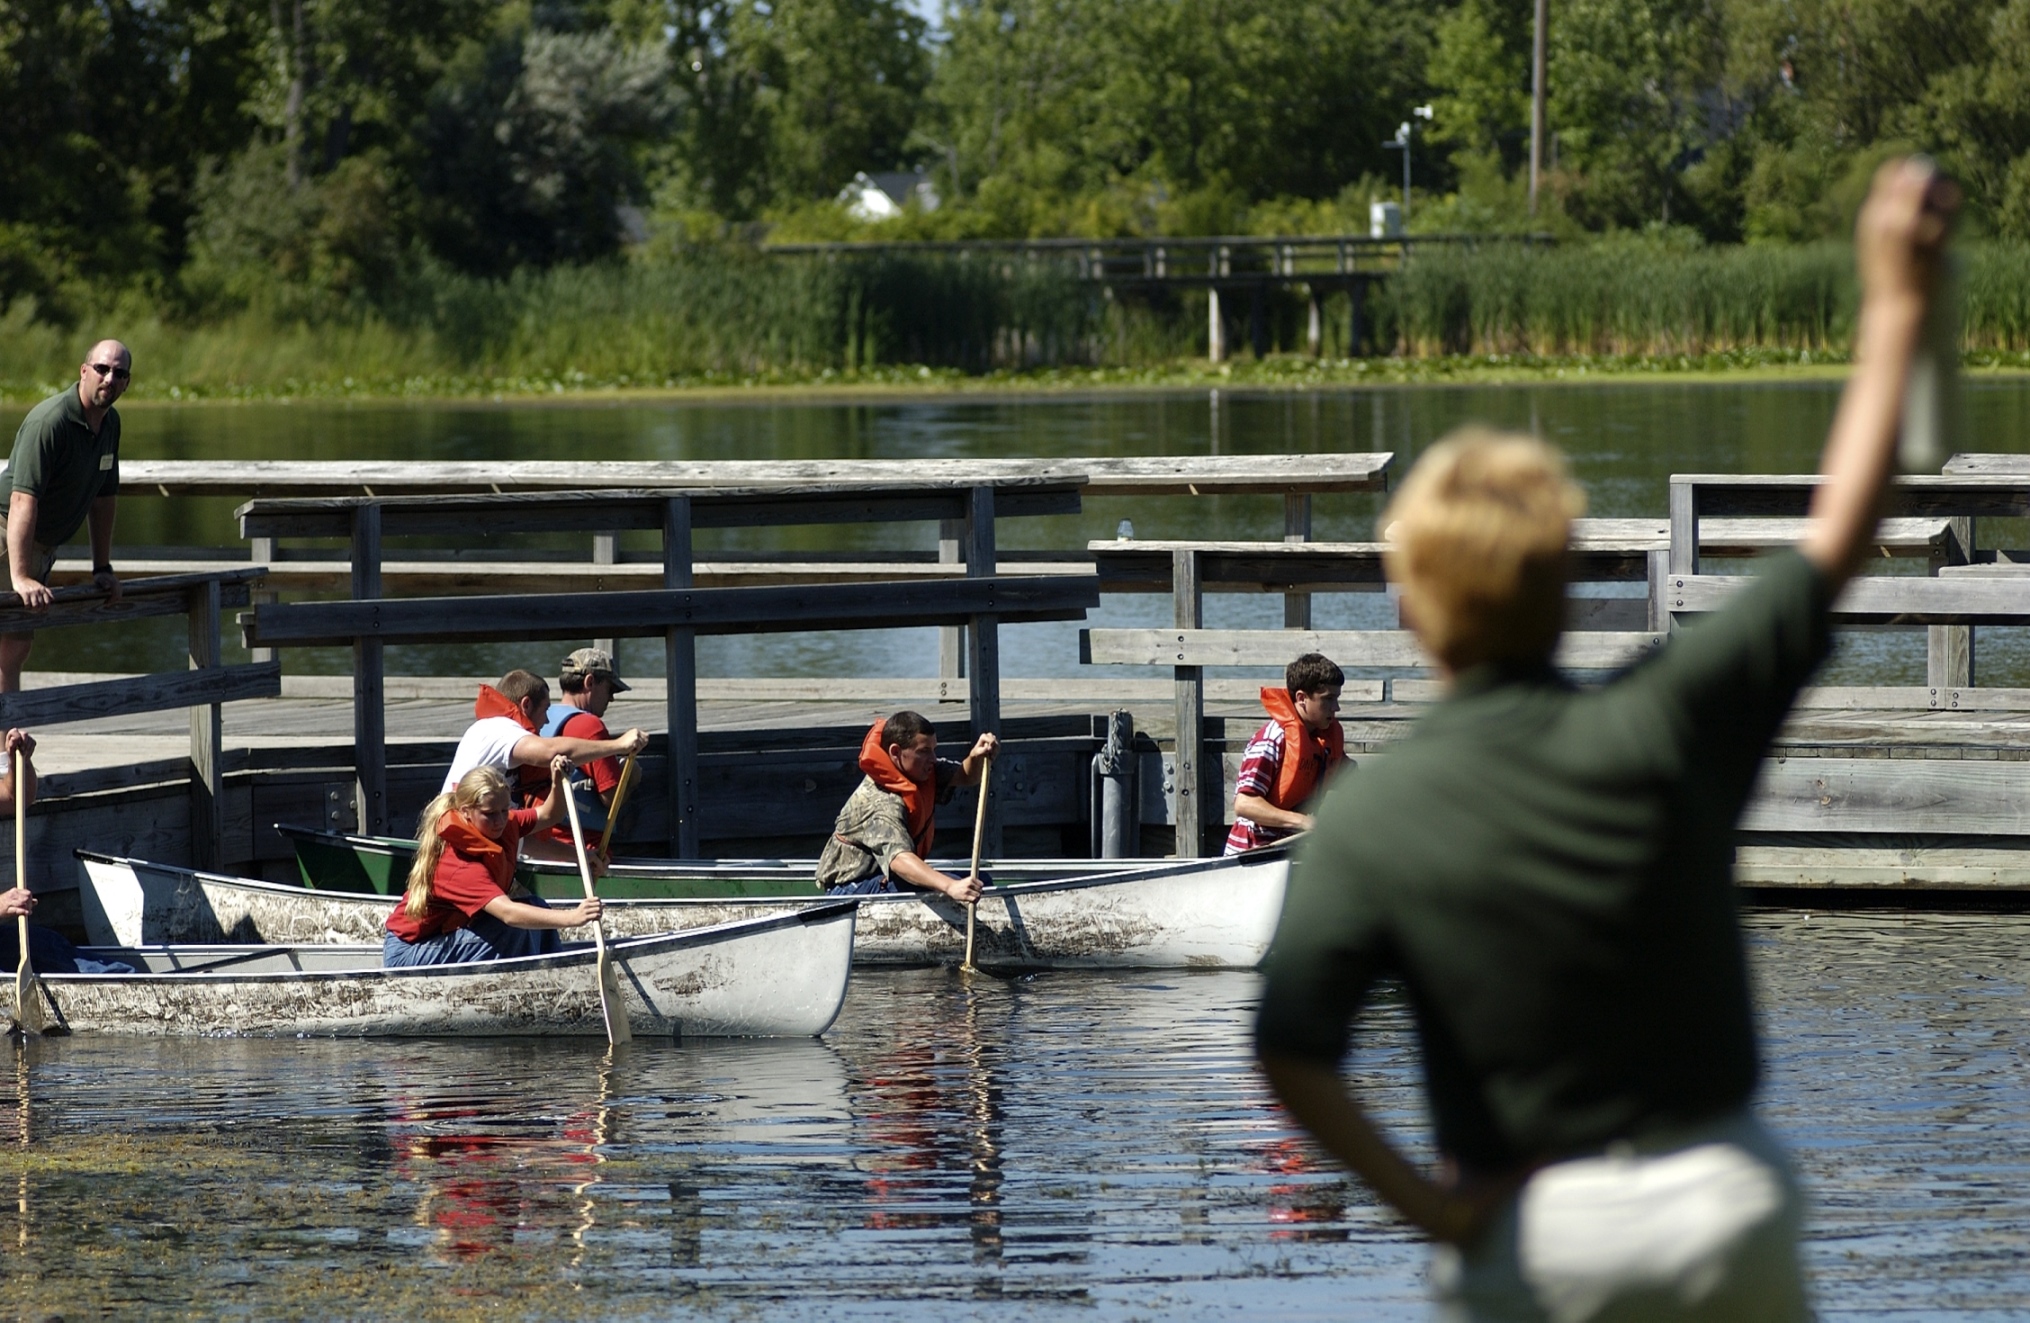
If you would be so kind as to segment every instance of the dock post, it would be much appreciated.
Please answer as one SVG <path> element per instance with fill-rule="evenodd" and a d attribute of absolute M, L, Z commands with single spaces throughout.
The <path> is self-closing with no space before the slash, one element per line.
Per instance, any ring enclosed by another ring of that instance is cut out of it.
<path fill-rule="evenodd" d="M 1201 857 L 1207 810 L 1204 793 L 1204 743 L 1203 668 L 1181 666 L 1173 668 L 1176 730 L 1174 764 L 1176 857 L 1194 858 Z M 1173 602 L 1175 627 L 1180 630 L 1199 630 L 1202 622 L 1202 579 L 1196 550 L 1174 550 L 1173 556 Z"/>
<path fill-rule="evenodd" d="M 1655 549 L 1646 553 L 1647 602 L 1646 629 L 1653 633 L 1668 633 L 1671 619 L 1667 604 L 1670 552 L 1666 549 Z"/>
<path fill-rule="evenodd" d="M 1285 496 L 1285 544 L 1301 544 L 1311 541 L 1312 519 L 1312 498 L 1310 493 L 1288 492 Z M 1284 604 L 1284 627 L 1291 629 L 1310 629 L 1312 625 L 1312 599 L 1310 593 L 1285 593 Z"/>
<path fill-rule="evenodd" d="M 1314 284 L 1308 289 L 1307 352 L 1310 357 L 1317 358 L 1322 356 L 1323 350 L 1322 294 Z"/>
<path fill-rule="evenodd" d="M 1934 625 L 1927 628 L 1927 686 L 1933 689 L 1956 689 L 1972 687 L 1975 683 L 1975 637 L 1971 625 Z M 1956 517 L 1948 520 L 1945 543 L 1927 569 L 1935 577 L 1941 565 L 1971 563 L 1974 549 L 1974 518 Z"/>
<path fill-rule="evenodd" d="M 379 638 L 355 637 L 353 644 L 353 685 L 357 831 L 369 835 L 386 834 L 389 829 L 386 778 L 384 683 L 385 679 L 384 646 Z M 351 535 L 351 588 L 354 601 L 378 600 L 382 595 L 382 509 L 374 503 L 353 507 Z"/>
<path fill-rule="evenodd" d="M 276 551 L 276 540 L 272 537 L 255 537 L 250 540 L 251 563 L 271 566 L 275 563 Z M 250 605 L 257 607 L 262 604 L 276 602 L 280 596 L 273 589 L 254 589 L 250 594 Z M 249 652 L 249 661 L 257 663 L 275 660 L 275 650 L 271 648 L 251 648 Z"/>
<path fill-rule="evenodd" d="M 194 867 L 214 870 L 223 864 L 223 820 L 221 790 L 222 704 L 215 703 L 190 707 L 191 765 L 190 794 L 191 861 Z M 199 670 L 221 665 L 220 627 L 221 592 L 218 580 L 189 589 L 187 600 L 190 669 Z"/>
<path fill-rule="evenodd" d="M 1208 286 L 1208 360 L 1215 365 L 1225 360 L 1225 338 L 1219 286 L 1214 283 Z"/>
<path fill-rule="evenodd" d="M 998 617 L 991 614 L 973 615 L 968 625 L 968 689 L 971 725 L 974 738 L 987 731 L 1000 732 L 1001 721 Z M 971 487 L 965 528 L 967 577 L 993 576 L 996 567 L 995 490 L 990 484 Z M 1003 853 L 1003 833 L 998 794 L 990 788 L 982 829 L 984 857 L 995 858 Z"/>
<path fill-rule="evenodd" d="M 595 533 L 593 540 L 592 564 L 607 566 L 615 564 L 617 560 L 617 534 L 612 532 Z M 616 639 L 603 638 L 593 640 L 593 646 L 606 652 L 617 659 Z"/>
<path fill-rule="evenodd" d="M 938 626 L 940 691 L 943 701 L 958 702 L 958 687 L 954 682 L 965 677 L 965 631 L 963 626 Z M 962 543 L 965 527 L 965 519 L 945 519 L 940 521 L 938 560 L 939 564 L 959 564 L 962 559 Z"/>
<path fill-rule="evenodd" d="M 699 755 L 695 629 L 673 626 L 666 631 L 666 688 L 669 839 L 673 857 L 684 859 L 698 858 L 701 852 L 698 812 Z M 666 499 L 664 517 L 664 588 L 681 591 L 693 587 L 692 507 L 689 497 L 677 496 Z"/>

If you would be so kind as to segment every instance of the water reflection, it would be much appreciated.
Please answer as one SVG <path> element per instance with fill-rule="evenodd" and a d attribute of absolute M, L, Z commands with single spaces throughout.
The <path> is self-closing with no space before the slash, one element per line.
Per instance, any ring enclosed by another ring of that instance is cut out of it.
<path fill-rule="evenodd" d="M 1247 1054 L 1245 1030 L 1258 983 L 1249 973 L 1047 975 L 1006 982 L 936 970 L 860 976 L 825 1042 L 637 1044 L 614 1055 L 595 1044 L 50 1040 L 17 1055 L 0 1171 L 17 1188 L 17 1234 L 0 1234 L 13 1302 L 23 1315 L 158 1312 L 316 1317 L 446 1313 L 938 1318 L 991 1299 L 1025 1317 L 1068 1310 L 1103 1319 L 1231 1313 L 1421 1319 L 1423 1247 L 1296 1134 L 1270 1102 Z M 2030 1227 L 2030 1081 L 2023 1009 L 2030 986 L 2030 917 L 1771 915 L 1749 919 L 1768 1042 L 1767 1114 L 1792 1147 L 1815 1201 L 1808 1251 L 1827 1318 L 1888 1310 L 2018 1317 L 2030 1311 L 2030 1275 L 2019 1254 Z M 1416 1137 L 1425 1131 L 1406 1007 L 1387 996 L 1370 1013 L 1350 1068 L 1391 1129 Z"/>

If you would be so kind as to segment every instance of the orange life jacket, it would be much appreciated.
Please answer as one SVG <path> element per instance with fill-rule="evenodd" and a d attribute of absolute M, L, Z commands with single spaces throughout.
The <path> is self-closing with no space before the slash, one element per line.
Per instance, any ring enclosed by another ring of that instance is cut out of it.
<path fill-rule="evenodd" d="M 903 773 L 890 756 L 883 740 L 884 720 L 877 720 L 864 738 L 857 764 L 879 787 L 903 798 L 909 829 L 918 857 L 927 858 L 934 839 L 934 818 L 936 807 L 935 775 L 929 784 L 916 782 Z"/>
<path fill-rule="evenodd" d="M 480 688 L 473 712 L 476 720 L 505 716 L 515 721 L 531 734 L 539 734 L 539 728 L 528 717 L 519 705 L 492 686 L 483 684 Z"/>
<path fill-rule="evenodd" d="M 438 835 L 449 849 L 484 866 L 504 893 L 510 891 L 516 864 L 502 842 L 490 839 L 459 812 L 453 809 L 444 812 L 438 823 Z"/>
<path fill-rule="evenodd" d="M 491 685 L 482 684 L 474 706 L 475 720 L 506 716 L 532 734 L 540 734 L 540 728 L 530 720 L 520 706 Z M 539 804 L 547 797 L 550 780 L 548 766 L 518 767 L 509 769 L 509 780 L 514 789 L 516 805 L 525 807 Z"/>
<path fill-rule="evenodd" d="M 1265 687 L 1260 692 L 1261 702 L 1268 715 L 1281 727 L 1284 737 L 1284 752 L 1270 801 L 1275 807 L 1295 811 L 1311 797 L 1325 773 L 1345 760 L 1343 726 L 1336 719 L 1323 735 L 1313 731 L 1300 719 L 1287 688 Z"/>

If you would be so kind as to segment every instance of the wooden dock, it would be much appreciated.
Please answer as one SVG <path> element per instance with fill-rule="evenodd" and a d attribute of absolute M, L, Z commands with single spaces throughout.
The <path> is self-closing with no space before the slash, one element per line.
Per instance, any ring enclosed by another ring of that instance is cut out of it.
<path fill-rule="evenodd" d="M 1380 757 L 1438 691 L 1413 638 L 1401 629 L 1312 630 L 1313 594 L 1381 591 L 1379 544 L 1310 542 L 1312 500 L 1384 486 L 1389 455 L 756 465 L 135 465 L 128 492 L 239 494 L 246 546 L 120 559 L 124 573 L 165 572 L 118 611 L 186 614 L 192 621 L 191 670 L 165 677 L 31 676 L 27 693 L 0 698 L 0 722 L 37 726 L 45 794 L 31 821 L 32 879 L 44 889 L 68 882 L 75 845 L 282 877 L 290 857 L 274 821 L 405 832 L 440 778 L 482 677 L 389 678 L 378 653 L 389 642 L 459 638 L 574 641 L 650 634 L 664 639 L 668 679 L 622 697 L 606 720 L 654 731 L 640 816 L 626 828 L 634 852 L 811 857 L 858 774 L 853 759 L 867 723 L 903 705 L 926 710 L 955 744 L 975 729 L 999 729 L 1009 745 L 990 808 L 1006 854 L 1079 855 L 1096 849 L 1094 764 L 1113 710 L 1133 714 L 1133 793 L 1141 853 L 1217 851 L 1241 749 L 1262 720 L 1254 680 L 1227 678 L 1223 668 L 1271 669 L 1312 648 L 1356 669 L 1346 692 L 1347 744 L 1356 764 Z M 1835 609 L 1842 623 L 1928 631 L 1927 685 L 1809 690 L 1785 729 L 1743 827 L 1740 880 L 1773 893 L 2030 892 L 2030 691 L 1978 687 L 1973 640 L 1981 626 L 2030 623 L 2030 557 L 1980 545 L 1979 520 L 2030 513 L 2030 465 L 1909 480 L 1878 547 L 1887 574 L 1858 579 Z M 1582 521 L 1575 536 L 1576 581 L 1619 595 L 1576 597 L 1562 660 L 1589 673 L 1621 665 L 1736 588 L 1743 558 L 1798 537 L 1810 478 L 1689 475 L 1673 479 L 1669 518 Z M 751 681 L 699 679 L 690 648 L 699 632 L 941 625 L 947 638 L 937 676 L 798 680 L 764 701 Z M 1075 509 L 1087 494 L 1264 492 L 1285 497 L 1281 542 L 1104 541 L 1040 553 L 1000 550 L 998 520 Z M 995 630 L 1010 619 L 1076 617 L 1110 592 L 1171 593 L 1173 629 L 1087 629 L 1077 678 L 1001 677 Z M 695 557 L 688 536 L 699 526 L 843 521 L 935 521 L 940 549 L 787 557 Z M 237 669 L 218 665 L 217 623 L 238 599 L 247 643 L 271 649 L 345 644 L 355 651 L 350 677 L 283 676 L 271 656 Z M 586 536 L 585 553 L 510 549 L 494 560 L 393 544 L 478 531 Z M 1271 593 L 1285 600 L 1284 629 L 1204 630 L 1205 592 Z M 80 621 L 116 615 L 85 588 L 65 588 L 63 610 Z M 614 545 L 629 528 L 660 536 L 654 560 Z M 966 839 L 972 808 L 951 804 L 949 840 Z M 1168 678 L 1132 678 L 1110 666 L 1162 666 Z"/>

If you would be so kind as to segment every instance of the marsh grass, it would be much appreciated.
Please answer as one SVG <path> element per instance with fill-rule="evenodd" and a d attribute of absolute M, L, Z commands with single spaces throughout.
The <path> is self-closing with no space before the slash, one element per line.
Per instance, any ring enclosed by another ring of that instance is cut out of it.
<path fill-rule="evenodd" d="M 1505 242 L 1420 251 L 1375 291 L 1367 306 L 1367 360 L 1348 354 L 1344 295 L 1326 300 L 1324 359 L 1292 358 L 1304 348 L 1302 295 L 1273 295 L 1267 317 L 1274 355 L 1213 369 L 1204 364 L 1205 296 L 1109 297 L 1057 262 L 940 255 L 767 257 L 743 248 L 688 251 L 652 260 L 524 273 L 498 282 L 428 268 L 379 300 L 308 318 L 259 303 L 204 318 L 174 317 L 164 304 L 129 292 L 75 327 L 41 321 L 32 298 L 18 298 L 0 314 L 0 393 L 21 399 L 72 377 L 83 344 L 116 333 L 137 352 L 137 397 L 549 394 L 590 390 L 851 383 L 1158 384 L 1237 377 L 1271 384 L 1589 371 L 1715 371 L 1841 361 L 1850 349 L 1857 294 L 1844 245 L 1708 248 L 1637 236 L 1549 248 Z M 1972 362 L 2017 367 L 2030 349 L 2030 247 L 1969 244 L 1959 260 L 1965 342 Z"/>

